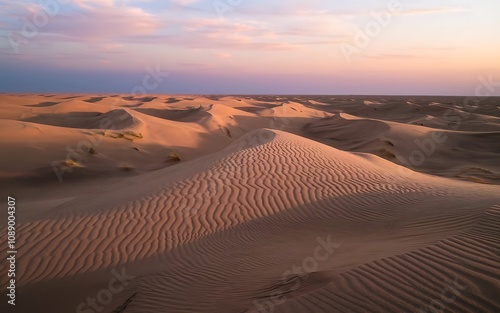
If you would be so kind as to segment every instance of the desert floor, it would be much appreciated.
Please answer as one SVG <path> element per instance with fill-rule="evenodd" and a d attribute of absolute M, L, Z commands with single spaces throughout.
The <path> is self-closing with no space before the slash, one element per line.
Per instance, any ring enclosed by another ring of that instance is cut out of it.
<path fill-rule="evenodd" d="M 0 305 L 2 312 L 140 312 L 249 312 L 500 312 L 500 98 L 469 99 L 454 97 L 310 96 L 218 96 L 154 95 L 143 97 L 120 95 L 1 95 L 0 100 L 0 180 L 2 205 L 0 246 L 6 250 L 7 195 L 16 198 L 16 307 L 9 306 L 5 295 Z M 2 256 L 0 276 L 4 293 L 7 283 L 7 260 Z"/>

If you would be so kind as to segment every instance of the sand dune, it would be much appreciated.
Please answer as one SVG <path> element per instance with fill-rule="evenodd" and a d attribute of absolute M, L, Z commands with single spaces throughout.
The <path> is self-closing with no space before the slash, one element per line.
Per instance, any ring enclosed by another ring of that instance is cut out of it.
<path fill-rule="evenodd" d="M 421 114 L 438 118 L 443 108 L 457 106 L 460 99 L 321 97 L 233 96 L 154 96 L 143 98 L 116 96 L 27 95 L 1 97 L 5 105 L 0 121 L 0 140 L 7 149 L 1 158 L 1 188 L 19 198 L 17 253 L 17 291 L 19 295 L 19 312 L 367 312 L 500 312 L 499 292 L 500 206 L 497 121 L 489 108 L 476 110 L 488 124 L 483 131 L 475 128 L 476 119 L 463 119 L 461 128 L 420 126 L 413 122 Z M 404 163 L 420 146 L 414 142 L 439 138 L 435 134 L 447 135 L 419 165 Z M 54 160 L 70 168 L 60 183 L 52 172 Z M 118 293 L 117 272 L 129 277 Z M 101 310 L 93 309 L 87 298 L 97 297 Z M 3 285 L 7 268 L 2 266 L 0 274 Z M 424 111 L 404 121 L 416 109 Z M 68 157 L 67 146 L 78 152 Z M 114 125 L 104 127 L 103 120 Z M 0 245 L 7 245 L 3 236 Z"/>
<path fill-rule="evenodd" d="M 305 126 L 306 134 L 329 145 L 345 150 L 371 153 L 379 156 L 401 165 L 424 172 L 442 176 L 477 180 L 485 182 L 498 184 L 500 169 L 500 164 L 497 160 L 500 149 L 500 132 L 478 132 L 434 129 L 429 127 L 412 125 L 373 119 L 359 118 L 342 112 L 330 118 L 327 118 L 310 123 Z"/>
<path fill-rule="evenodd" d="M 33 117 L 21 119 L 20 120 L 34 123 L 43 124 L 61 127 L 91 129 L 122 129 L 134 127 L 139 122 L 134 119 L 130 113 L 122 109 L 116 109 L 105 113 L 93 112 L 73 112 L 65 114 L 44 114 Z"/>

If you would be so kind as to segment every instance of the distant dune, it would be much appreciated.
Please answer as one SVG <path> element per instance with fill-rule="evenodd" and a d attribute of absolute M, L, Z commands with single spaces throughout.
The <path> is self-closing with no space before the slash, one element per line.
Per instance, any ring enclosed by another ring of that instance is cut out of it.
<path fill-rule="evenodd" d="M 485 99 L 477 109 L 463 108 L 461 98 L 282 96 L 155 96 L 140 98 L 117 95 L 2 95 L 0 110 L 0 176 L 1 190 L 18 198 L 17 276 L 18 312 L 236 312 L 500 312 L 500 255 L 500 117 L 498 98 Z M 0 276 L 5 289 L 8 267 L 1 265 Z M 8 246 L 4 235 L 0 245 Z M 6 221 L 5 209 L 0 215 Z"/>

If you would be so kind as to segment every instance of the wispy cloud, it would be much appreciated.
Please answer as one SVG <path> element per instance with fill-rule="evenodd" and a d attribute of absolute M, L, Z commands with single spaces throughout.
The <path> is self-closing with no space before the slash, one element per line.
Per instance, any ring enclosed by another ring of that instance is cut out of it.
<path fill-rule="evenodd" d="M 468 9 L 457 7 L 436 7 L 434 8 L 417 8 L 404 10 L 400 13 L 397 15 L 419 15 L 438 14 L 445 13 L 462 12 L 466 12 L 469 10 Z"/>
<path fill-rule="evenodd" d="M 200 1 L 198 0 L 171 0 L 171 2 L 184 6 L 190 5 L 196 3 Z"/>
<path fill-rule="evenodd" d="M 223 59 L 229 59 L 233 56 L 231 54 L 223 52 L 216 52 L 212 54 L 218 58 Z"/>
<path fill-rule="evenodd" d="M 45 32 L 68 36 L 78 38 L 82 41 L 88 39 L 99 39 L 133 35 L 150 34 L 158 30 L 162 25 L 161 21 L 155 16 L 144 11 L 140 8 L 134 7 L 114 7 L 111 1 L 96 5 L 90 5 L 88 0 L 77 0 L 85 3 L 79 3 L 81 9 L 77 13 L 71 14 L 62 14 L 55 16 L 43 30 Z"/>

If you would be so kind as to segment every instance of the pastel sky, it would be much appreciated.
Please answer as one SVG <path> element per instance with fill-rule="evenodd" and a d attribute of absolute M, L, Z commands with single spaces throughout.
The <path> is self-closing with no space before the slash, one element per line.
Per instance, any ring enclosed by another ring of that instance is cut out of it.
<path fill-rule="evenodd" d="M 141 87 L 150 67 L 169 73 L 150 93 L 243 94 L 390 94 L 473 95 L 479 83 L 479 77 L 500 81 L 500 0 L 357 0 L 343 1 L 321 0 L 74 0 L 0 0 L 0 92 L 15 92 L 131 93 L 137 85 Z M 499 83 L 491 94 L 500 95 Z"/>

